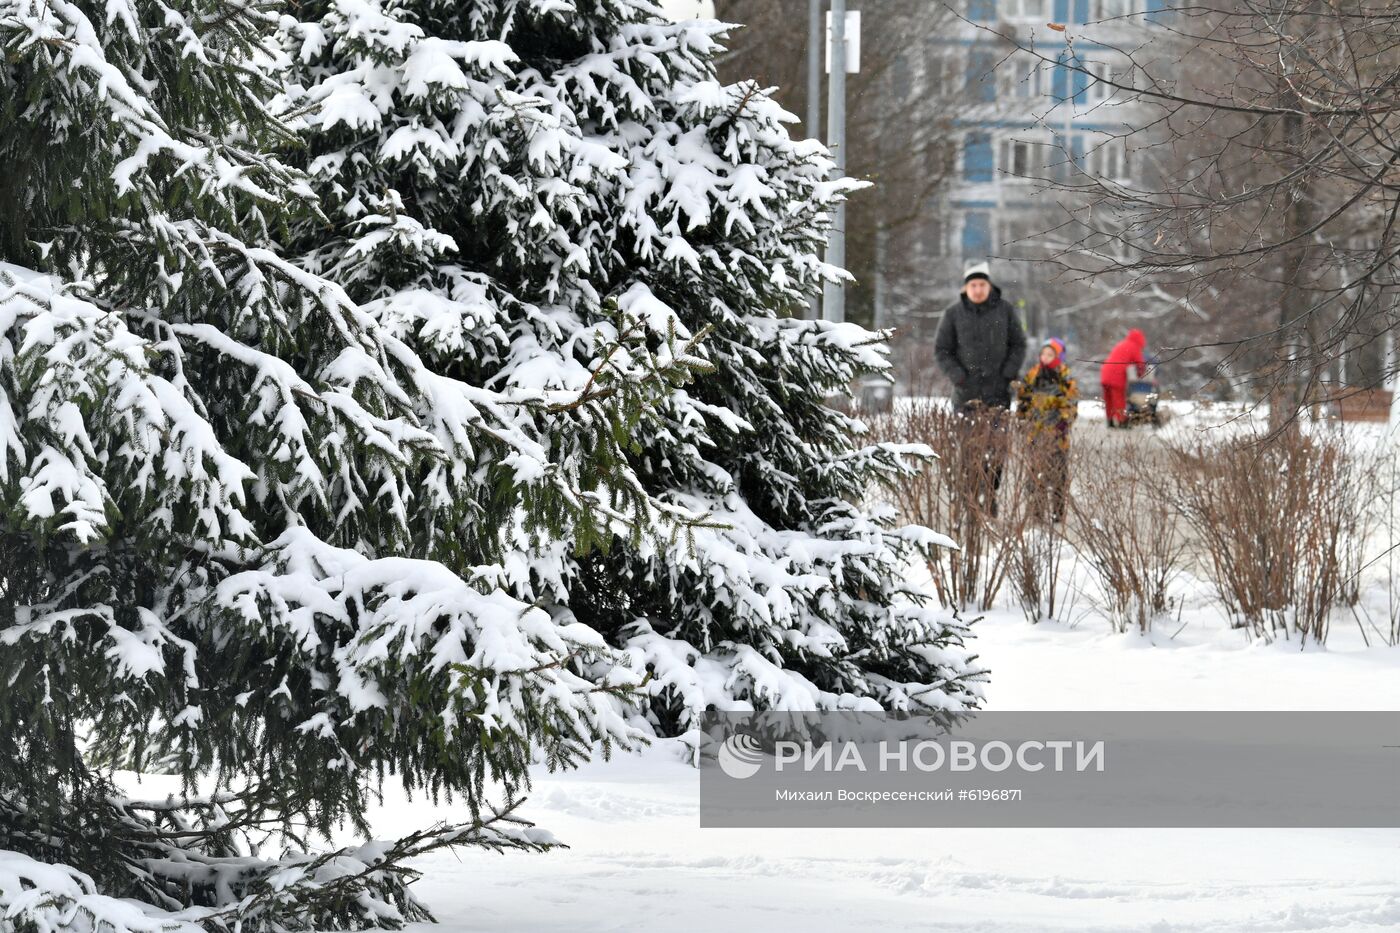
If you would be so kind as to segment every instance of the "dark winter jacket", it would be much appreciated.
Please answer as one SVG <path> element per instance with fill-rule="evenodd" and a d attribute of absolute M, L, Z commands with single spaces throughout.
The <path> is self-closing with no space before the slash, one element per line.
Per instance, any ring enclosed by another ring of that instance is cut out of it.
<path fill-rule="evenodd" d="M 1011 401 L 1010 383 L 1019 375 L 1027 344 L 1025 332 L 1011 305 L 1002 299 L 1000 290 L 994 286 L 987 301 L 975 306 L 964 294 L 944 312 L 935 340 L 935 353 L 939 367 L 954 385 L 954 402 L 960 408 L 979 401 L 986 406 L 1009 408 Z"/>

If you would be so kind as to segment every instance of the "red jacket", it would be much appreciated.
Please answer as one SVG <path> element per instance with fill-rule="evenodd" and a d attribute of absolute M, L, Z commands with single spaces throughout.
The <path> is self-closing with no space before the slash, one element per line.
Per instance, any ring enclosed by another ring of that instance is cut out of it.
<path fill-rule="evenodd" d="M 1100 373 L 1101 385 L 1117 387 L 1126 387 L 1128 365 L 1136 366 L 1136 371 L 1140 376 L 1145 370 L 1146 366 L 1143 356 L 1143 350 L 1146 345 L 1145 335 L 1139 329 L 1132 329 L 1123 340 L 1115 346 L 1102 365 Z"/>

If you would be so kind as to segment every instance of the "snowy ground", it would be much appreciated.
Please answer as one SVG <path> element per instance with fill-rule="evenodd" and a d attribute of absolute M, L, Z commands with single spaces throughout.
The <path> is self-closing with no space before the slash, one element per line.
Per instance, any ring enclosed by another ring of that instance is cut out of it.
<path fill-rule="evenodd" d="M 425 860 L 418 891 L 438 913 L 441 933 L 465 931 L 789 931 L 888 930 L 1003 931 L 1374 931 L 1400 929 L 1400 830 L 750 830 L 701 830 L 697 822 L 698 777 L 674 742 L 662 742 L 641 753 L 562 775 L 539 774 L 525 813 L 573 847 L 544 856 L 441 855 Z M 976 648 L 993 674 L 987 706 L 1005 710 L 1400 710 L 1400 648 L 1366 647 L 1355 623 L 1339 616 L 1327 647 L 1299 650 L 1297 643 L 1259 644 L 1226 627 L 1204 582 L 1181 580 L 1181 616 L 1149 637 L 1109 634 L 1107 623 L 1088 608 L 1066 615 L 1078 624 L 1029 626 L 1014 609 L 998 610 L 976 625 Z M 379 823 L 387 836 L 445 815 L 423 804 L 388 804 Z M 1156 441 L 1181 440 L 1239 414 L 1218 409 L 1207 413 L 1186 409 Z M 1385 426 L 1349 426 L 1358 448 L 1376 449 Z M 1225 429 L 1247 429 L 1248 415 Z M 1085 411 L 1085 428 L 1099 413 Z"/>
<path fill-rule="evenodd" d="M 438 912 L 442 933 L 462 931 L 834 931 L 838 930 L 1065 931 L 1368 931 L 1400 928 L 1400 830 L 1348 831 L 1120 830 L 699 830 L 696 772 L 679 761 L 675 746 L 663 743 L 642 753 L 566 775 L 539 775 L 527 813 L 573 847 L 544 856 L 442 855 L 426 861 L 418 890 Z M 979 622 L 977 647 L 996 676 L 988 691 L 992 709 L 1400 709 L 1400 650 L 1363 647 L 1353 632 L 1338 629 L 1328 650 L 1298 651 L 1296 644 L 1250 645 L 1237 633 L 1188 624 L 1177 638 L 1109 635 L 1101 625 L 1031 627 L 1007 611 Z M 426 807 L 395 805 L 383 816 L 386 832 L 432 819 Z"/>

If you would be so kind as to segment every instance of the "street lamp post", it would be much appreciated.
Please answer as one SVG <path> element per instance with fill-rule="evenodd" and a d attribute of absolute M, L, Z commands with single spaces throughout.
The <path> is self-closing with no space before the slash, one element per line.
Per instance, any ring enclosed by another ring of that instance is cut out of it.
<path fill-rule="evenodd" d="M 837 176 L 844 175 L 846 164 L 845 154 L 846 32 L 846 0 L 831 0 L 828 108 L 828 145 L 832 152 Z M 841 268 L 845 267 L 845 203 L 839 203 L 835 208 L 826 256 L 826 263 Z M 822 310 L 823 319 L 842 323 L 845 319 L 844 282 L 828 282 L 824 287 Z"/>
<path fill-rule="evenodd" d="M 807 107 L 806 130 L 808 138 L 819 139 L 821 132 L 820 116 L 821 110 L 821 75 L 824 52 L 822 16 L 824 0 L 809 0 L 809 25 L 807 71 Z M 820 298 L 814 294 L 810 300 L 808 316 L 812 319 L 820 318 Z"/>

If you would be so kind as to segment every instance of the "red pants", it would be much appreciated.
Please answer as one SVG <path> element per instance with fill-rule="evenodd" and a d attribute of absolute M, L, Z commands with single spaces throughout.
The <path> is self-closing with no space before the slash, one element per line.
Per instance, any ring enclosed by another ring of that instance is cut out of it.
<path fill-rule="evenodd" d="M 1101 384 L 1107 420 L 1110 425 L 1123 424 L 1126 420 L 1126 385 L 1117 385 Z"/>

